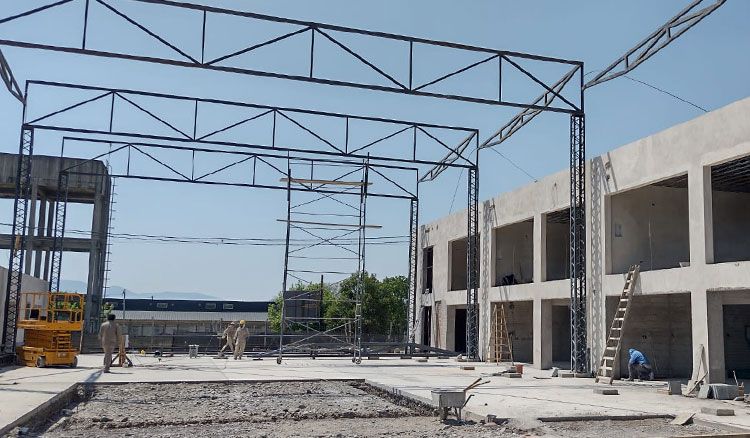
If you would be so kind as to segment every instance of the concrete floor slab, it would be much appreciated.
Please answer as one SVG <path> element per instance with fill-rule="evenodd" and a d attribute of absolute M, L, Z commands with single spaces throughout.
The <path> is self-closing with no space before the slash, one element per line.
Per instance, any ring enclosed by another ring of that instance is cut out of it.
<path fill-rule="evenodd" d="M 647 415 L 676 415 L 685 411 L 700 412 L 702 408 L 733 408 L 737 415 L 733 417 L 719 417 L 698 413 L 697 417 L 735 427 L 750 429 L 750 406 L 737 402 L 727 402 L 658 394 L 656 389 L 665 385 L 654 382 L 643 383 L 615 382 L 611 387 L 620 391 L 617 398 L 601 398 L 592 391 L 603 386 L 591 378 L 537 379 L 533 377 L 546 377 L 550 372 L 525 367 L 523 377 L 514 380 L 490 376 L 499 369 L 497 364 L 476 364 L 473 371 L 461 370 L 454 360 L 420 363 L 387 358 L 355 365 L 348 359 L 286 359 L 278 366 L 273 358 L 260 361 L 247 360 L 218 360 L 205 356 L 194 359 L 181 356 L 159 360 L 153 357 L 132 356 L 134 368 L 113 368 L 109 375 L 100 372 L 101 356 L 81 355 L 77 369 L 13 367 L 0 369 L 0 431 L 75 383 L 86 382 L 224 381 L 338 379 L 365 379 L 393 391 L 425 400 L 431 400 L 431 390 L 437 388 L 462 389 L 479 377 L 491 382 L 471 391 L 474 395 L 465 409 L 478 416 L 494 415 L 499 418 L 518 418 L 523 419 L 602 416 L 617 417 Z"/>

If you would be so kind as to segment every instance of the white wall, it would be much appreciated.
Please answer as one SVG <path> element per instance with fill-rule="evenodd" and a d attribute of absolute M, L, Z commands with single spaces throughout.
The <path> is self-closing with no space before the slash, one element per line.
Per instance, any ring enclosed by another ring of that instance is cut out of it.
<path fill-rule="evenodd" d="M 534 219 L 508 225 L 495 229 L 495 275 L 493 286 L 501 285 L 502 278 L 513 274 L 516 283 L 529 283 L 533 281 L 533 264 L 534 258 L 533 239 Z"/>
<path fill-rule="evenodd" d="M 628 271 L 631 265 L 640 263 L 642 271 L 679 267 L 679 262 L 690 262 L 688 207 L 688 189 L 672 188 L 649 185 L 644 187 L 613 195 L 611 199 L 611 224 L 609 228 L 611 247 L 611 273 L 623 273 Z"/>
<path fill-rule="evenodd" d="M 22 278 L 21 288 L 22 292 L 49 291 L 49 282 L 24 274 Z M 5 308 L 5 304 L 7 293 L 7 287 L 8 269 L 4 267 L 0 267 L 0 322 L 4 328 L 5 320 L 5 315 L 3 311 Z M 20 331 L 19 335 L 22 335 L 22 331 Z"/>

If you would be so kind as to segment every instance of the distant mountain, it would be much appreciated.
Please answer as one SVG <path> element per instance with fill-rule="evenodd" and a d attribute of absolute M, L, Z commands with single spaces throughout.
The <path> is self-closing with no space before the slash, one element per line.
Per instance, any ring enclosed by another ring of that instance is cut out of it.
<path fill-rule="evenodd" d="M 222 298 L 201 293 L 191 292 L 172 292 L 172 291 L 148 293 L 142 293 L 134 292 L 130 289 L 119 286 L 111 286 L 107 288 L 106 295 L 109 298 L 122 298 L 123 290 L 126 289 L 126 299 L 152 299 L 169 299 L 176 300 L 180 299 L 187 300 L 224 300 Z M 60 280 L 60 290 L 68 292 L 86 293 L 87 289 L 87 283 L 75 280 Z"/>

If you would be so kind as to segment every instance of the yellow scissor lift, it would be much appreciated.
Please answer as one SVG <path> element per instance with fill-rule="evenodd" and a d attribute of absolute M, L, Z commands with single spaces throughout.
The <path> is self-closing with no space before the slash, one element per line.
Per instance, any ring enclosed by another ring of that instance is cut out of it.
<path fill-rule="evenodd" d="M 18 361 L 20 365 L 43 367 L 53 365 L 76 367 L 78 350 L 73 348 L 71 340 L 73 331 L 81 331 L 83 324 L 84 295 L 73 293 L 51 292 L 21 292 L 21 298 L 18 325 L 18 329 L 24 329 L 24 345 L 17 348 Z"/>

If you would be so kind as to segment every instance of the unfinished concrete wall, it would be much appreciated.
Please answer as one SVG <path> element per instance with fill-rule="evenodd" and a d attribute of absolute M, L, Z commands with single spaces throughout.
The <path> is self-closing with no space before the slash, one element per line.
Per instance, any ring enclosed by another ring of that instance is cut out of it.
<path fill-rule="evenodd" d="M 465 290 L 467 284 L 466 271 L 467 249 L 467 239 L 463 238 L 449 243 L 450 270 L 449 274 L 450 284 L 450 290 Z"/>
<path fill-rule="evenodd" d="M 636 295 L 633 300 L 625 329 L 619 361 L 620 376 L 627 377 L 629 356 L 627 351 L 631 348 L 641 351 L 651 363 L 657 377 L 678 378 L 689 378 L 692 371 L 692 336 L 691 313 L 691 298 L 689 293 L 650 295 Z M 607 323 L 611 324 L 620 297 L 607 297 Z"/>
<path fill-rule="evenodd" d="M 681 262 L 690 262 L 690 255 L 688 205 L 688 192 L 686 188 L 678 188 L 650 185 L 611 196 L 611 208 L 609 234 L 609 241 L 611 245 L 611 273 L 625 273 L 632 264 L 641 264 L 641 271 L 646 271 L 679 267 Z"/>
<path fill-rule="evenodd" d="M 518 362 L 524 362 L 529 363 L 533 362 L 533 301 L 516 301 L 506 304 L 506 317 L 509 335 L 512 342 L 514 360 Z"/>
<path fill-rule="evenodd" d="M 712 195 L 713 235 L 713 242 L 714 262 L 718 263 L 745 260 L 750 260 L 750 232 L 748 232 L 748 224 L 750 224 L 750 193 L 742 193 L 713 190 Z"/>
<path fill-rule="evenodd" d="M 551 309 L 552 325 L 552 361 L 569 363 L 571 356 L 570 327 L 570 306 L 552 305 Z"/>
<path fill-rule="evenodd" d="M 494 286 L 513 284 L 531 283 L 533 279 L 534 261 L 534 249 L 533 240 L 534 230 L 534 221 L 532 219 L 508 225 L 494 229 L 495 239 L 495 271 Z"/>
<path fill-rule="evenodd" d="M 730 305 L 724 304 L 723 309 L 724 357 L 727 377 L 733 377 L 732 371 L 737 372 L 737 377 L 746 379 L 750 378 L 750 304 L 738 304 Z"/>
<path fill-rule="evenodd" d="M 546 281 L 557 280 L 570 278 L 570 267 L 569 263 L 570 257 L 570 230 L 569 223 L 554 223 L 548 221 L 546 231 Z"/>

